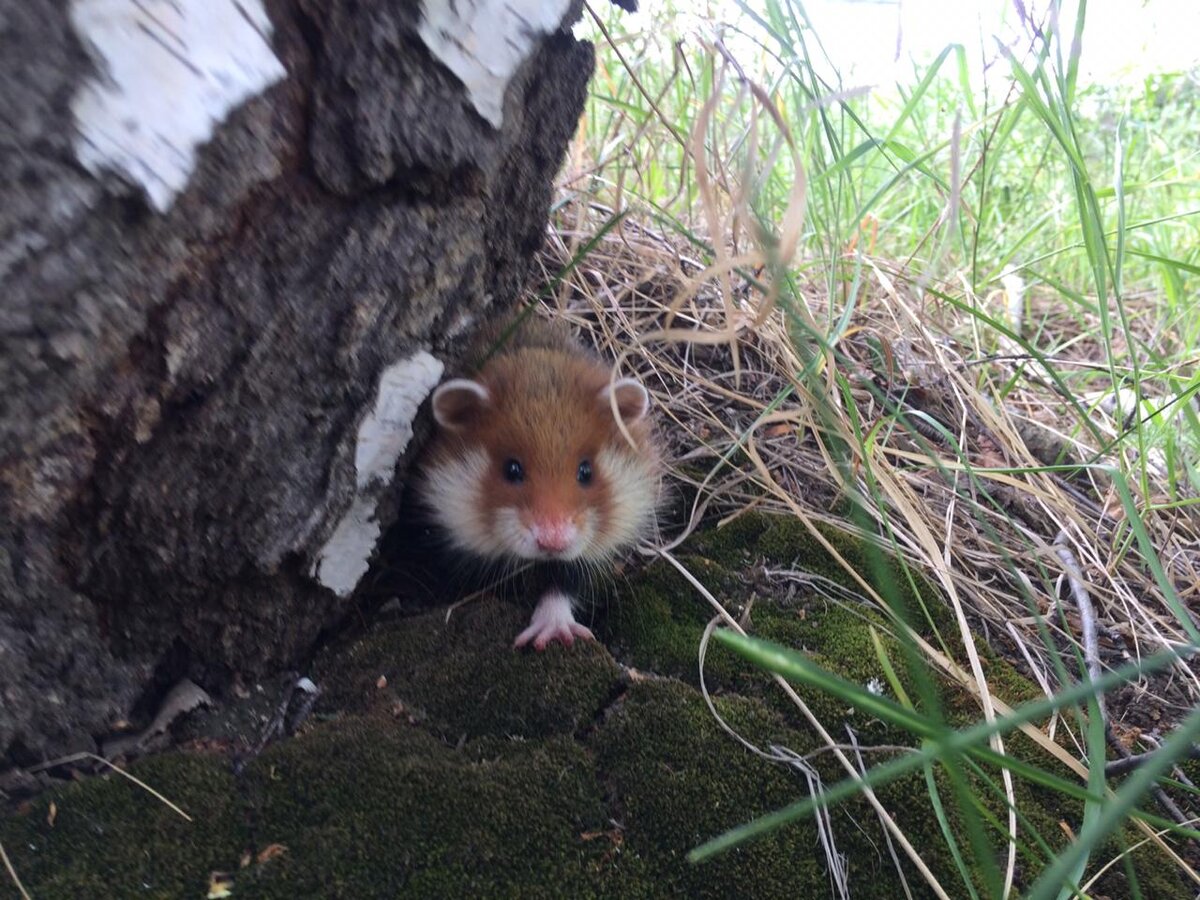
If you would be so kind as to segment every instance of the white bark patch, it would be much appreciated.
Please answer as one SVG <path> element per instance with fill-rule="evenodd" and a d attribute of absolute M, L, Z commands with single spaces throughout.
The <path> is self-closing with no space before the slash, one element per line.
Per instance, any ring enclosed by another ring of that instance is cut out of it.
<path fill-rule="evenodd" d="M 419 28 L 421 38 L 437 58 L 460 79 L 479 114 L 498 129 L 502 126 L 504 93 L 513 75 L 543 36 L 558 30 L 571 0 L 422 0 L 423 16 Z"/>
<path fill-rule="evenodd" d="M 444 367 L 440 360 L 423 350 L 386 368 L 381 376 L 375 406 L 359 425 L 355 455 L 356 475 L 356 497 L 313 563 L 312 573 L 321 584 L 343 597 L 348 596 L 366 572 L 381 530 L 375 517 L 378 495 L 392 480 L 396 463 L 412 438 L 412 423 L 421 404 L 440 380 Z"/>
<path fill-rule="evenodd" d="M 196 147 L 208 140 L 230 110 L 287 75 L 268 44 L 271 26 L 259 0 L 73 0 L 70 13 L 73 26 L 85 47 L 90 47 L 101 76 L 82 85 L 71 105 L 78 130 L 74 150 L 81 164 L 95 175 L 113 170 L 143 188 L 156 209 L 165 213 L 194 170 Z"/>
<path fill-rule="evenodd" d="M 356 495 L 351 507 L 339 522 L 337 527 L 321 550 L 315 563 L 313 573 L 321 584 L 341 597 L 348 597 L 369 567 L 369 558 L 382 531 L 375 517 L 375 504 L 372 498 Z"/>

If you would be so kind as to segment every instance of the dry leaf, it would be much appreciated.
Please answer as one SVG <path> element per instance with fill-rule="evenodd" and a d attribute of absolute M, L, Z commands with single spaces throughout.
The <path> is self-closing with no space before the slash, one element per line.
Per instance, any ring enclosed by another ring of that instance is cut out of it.
<path fill-rule="evenodd" d="M 580 839 L 586 842 L 588 842 L 602 838 L 608 838 L 614 846 L 620 846 L 623 842 L 623 833 L 618 829 L 611 829 L 609 830 L 584 832 L 580 834 Z"/>
<path fill-rule="evenodd" d="M 986 448 L 982 448 L 978 455 L 977 464 L 983 468 L 990 468 L 999 469 L 1006 467 L 1006 461 L 998 451 Z"/>
<path fill-rule="evenodd" d="M 221 900 L 232 896 L 233 891 L 234 879 L 229 873 L 221 872 L 211 872 L 210 876 L 209 889 L 206 895 L 206 900 Z"/>
<path fill-rule="evenodd" d="M 105 758 L 110 759 L 132 753 L 136 755 L 154 738 L 164 733 L 177 718 L 201 706 L 212 706 L 212 699 L 205 691 L 190 680 L 185 678 L 176 684 L 166 696 L 155 718 L 145 730 L 136 734 L 118 737 L 104 743 L 102 754 Z"/>
<path fill-rule="evenodd" d="M 46 822 L 49 827 L 54 827 L 57 814 L 57 804 L 52 800 L 49 805 Z"/>
<path fill-rule="evenodd" d="M 765 429 L 765 435 L 768 437 L 783 437 L 793 432 L 793 426 L 788 423 L 778 423 Z"/>
<path fill-rule="evenodd" d="M 287 847 L 279 843 L 272 843 L 258 853 L 256 861 L 260 865 L 285 854 L 287 851 Z"/>

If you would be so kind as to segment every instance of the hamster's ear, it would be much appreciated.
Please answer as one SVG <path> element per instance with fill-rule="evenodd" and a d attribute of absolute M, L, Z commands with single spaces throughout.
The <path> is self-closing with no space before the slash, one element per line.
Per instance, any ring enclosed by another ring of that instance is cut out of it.
<path fill-rule="evenodd" d="M 622 378 L 602 388 L 599 395 L 600 402 L 605 409 L 611 409 L 611 397 L 615 396 L 617 410 L 622 420 L 627 423 L 632 423 L 643 419 L 649 410 L 649 396 L 645 388 L 637 381 L 631 378 Z"/>
<path fill-rule="evenodd" d="M 466 379 L 453 379 L 442 384 L 433 392 L 432 407 L 434 417 L 439 426 L 450 431 L 460 431 L 470 426 L 491 403 L 490 394 L 484 386 L 475 381 Z"/>

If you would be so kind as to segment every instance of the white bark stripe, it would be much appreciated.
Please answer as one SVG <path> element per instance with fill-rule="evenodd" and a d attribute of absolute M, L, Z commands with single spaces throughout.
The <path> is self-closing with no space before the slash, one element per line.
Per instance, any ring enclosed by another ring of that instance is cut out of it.
<path fill-rule="evenodd" d="M 73 0 L 70 16 L 76 33 L 93 56 L 100 75 L 82 85 L 71 104 L 78 131 L 74 149 L 81 164 L 95 175 L 111 170 L 143 188 L 157 211 L 166 212 L 195 169 L 196 148 L 208 140 L 230 110 L 284 77 L 286 72 L 269 45 L 271 26 L 259 0 Z"/>
<path fill-rule="evenodd" d="M 504 93 L 510 80 L 520 65 L 529 57 L 542 37 L 557 30 L 569 6 L 569 0 L 424 0 L 419 33 L 428 48 L 463 84 L 477 112 L 497 129 L 502 126 Z"/>

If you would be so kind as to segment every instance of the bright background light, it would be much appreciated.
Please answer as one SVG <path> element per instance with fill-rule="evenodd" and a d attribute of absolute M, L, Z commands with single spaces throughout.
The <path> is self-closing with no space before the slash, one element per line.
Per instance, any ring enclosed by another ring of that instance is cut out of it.
<path fill-rule="evenodd" d="M 1014 0 L 808 0 L 802 4 L 845 86 L 912 84 L 913 63 L 928 63 L 948 44 L 961 43 L 965 49 L 975 86 L 986 63 L 994 63 L 998 58 L 997 37 L 1020 54 L 1028 43 L 1027 31 L 1021 24 Z M 1194 0 L 1093 0 L 1088 4 L 1080 67 L 1081 84 L 1137 83 L 1152 73 L 1190 70 L 1200 65 L 1200 1 Z M 668 9 L 678 18 L 690 6 L 701 20 L 736 22 L 744 15 L 734 0 L 715 0 L 693 6 L 685 0 L 641 0 L 643 18 L 660 21 Z M 1048 0 L 1022 0 L 1036 21 L 1044 21 Z M 1073 30 L 1077 2 L 1064 3 L 1062 28 Z M 735 35 L 725 38 L 741 57 L 747 48 Z M 1009 67 L 1002 63 L 990 67 L 999 78 L 1006 75 Z M 749 8 L 760 8 L 758 0 L 747 0 Z"/>

